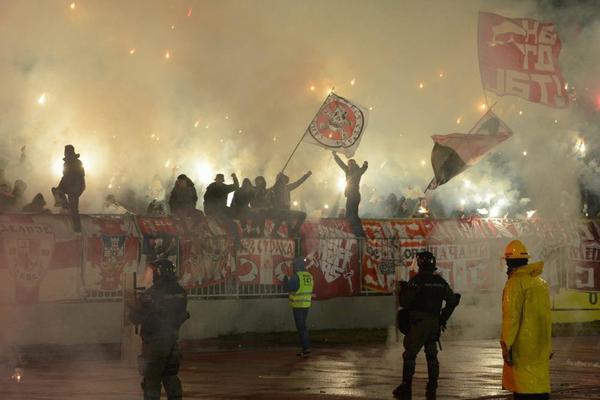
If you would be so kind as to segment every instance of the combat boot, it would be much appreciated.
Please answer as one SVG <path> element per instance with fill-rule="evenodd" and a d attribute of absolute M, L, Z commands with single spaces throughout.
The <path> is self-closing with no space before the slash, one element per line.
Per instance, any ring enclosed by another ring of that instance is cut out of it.
<path fill-rule="evenodd" d="M 403 366 L 402 382 L 393 392 L 394 397 L 405 400 L 411 400 L 412 396 L 412 379 L 415 372 L 416 365 L 416 361 L 411 359 L 404 359 Z"/>
<path fill-rule="evenodd" d="M 436 400 L 436 399 L 437 381 L 435 385 L 431 385 L 430 383 L 427 384 L 426 391 L 426 400 Z"/>
<path fill-rule="evenodd" d="M 439 372 L 439 363 L 436 356 L 432 356 L 428 355 L 427 365 L 428 373 L 428 382 L 426 388 L 426 400 L 436 400 L 436 392 L 438 384 Z"/>
<path fill-rule="evenodd" d="M 412 394 L 411 383 L 409 382 L 403 382 L 403 383 L 396 387 L 392 393 L 393 395 L 396 399 L 407 400 L 412 400 Z"/>

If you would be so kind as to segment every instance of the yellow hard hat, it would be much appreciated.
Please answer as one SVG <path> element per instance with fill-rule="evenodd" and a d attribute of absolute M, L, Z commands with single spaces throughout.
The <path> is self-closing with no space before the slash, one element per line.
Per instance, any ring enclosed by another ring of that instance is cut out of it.
<path fill-rule="evenodd" d="M 526 247 L 520 240 L 513 240 L 506 246 L 503 259 L 529 259 L 530 256 Z"/>

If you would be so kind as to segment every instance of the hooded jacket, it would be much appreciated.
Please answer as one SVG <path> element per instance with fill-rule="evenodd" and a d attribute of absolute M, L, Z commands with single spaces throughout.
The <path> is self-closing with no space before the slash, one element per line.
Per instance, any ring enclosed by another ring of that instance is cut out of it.
<path fill-rule="evenodd" d="M 521 394 L 550 393 L 549 361 L 552 350 L 551 335 L 551 314 L 548 284 L 539 276 L 543 269 L 543 262 L 538 262 L 514 269 L 510 274 L 503 291 L 501 344 L 504 354 L 511 352 L 513 365 L 509 365 L 505 362 L 503 368 L 503 388 Z"/>

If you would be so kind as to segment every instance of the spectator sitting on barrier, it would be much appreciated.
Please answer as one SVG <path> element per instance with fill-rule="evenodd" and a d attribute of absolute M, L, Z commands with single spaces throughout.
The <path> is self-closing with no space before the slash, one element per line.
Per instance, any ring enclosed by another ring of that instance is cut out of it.
<path fill-rule="evenodd" d="M 41 193 L 37 193 L 29 204 L 25 205 L 22 209 L 22 212 L 27 213 L 50 213 L 49 209 L 45 208 L 46 204 L 44 197 Z"/>
<path fill-rule="evenodd" d="M 158 200 L 159 199 L 153 199 L 149 204 L 146 211 L 146 215 L 153 217 L 165 217 L 166 213 L 165 206 L 163 202 Z"/>
<path fill-rule="evenodd" d="M 27 184 L 21 179 L 17 179 L 14 184 L 12 192 L 14 199 L 14 203 L 12 209 L 15 212 L 19 212 L 25 203 L 24 194 L 27 188 Z"/>
<path fill-rule="evenodd" d="M 195 211 L 198 198 L 194 183 L 184 174 L 180 174 L 177 178 L 175 185 L 169 197 L 169 206 L 172 213 L 181 217 L 193 215 Z"/>
<path fill-rule="evenodd" d="M 232 219 L 232 211 L 227 205 L 227 200 L 228 194 L 238 189 L 239 187 L 239 182 L 235 173 L 231 173 L 234 184 L 224 184 L 224 174 L 217 174 L 214 182 L 209 185 L 208 186 L 204 195 L 204 211 L 207 216 L 211 216 L 216 218 L 223 224 L 233 237 L 236 247 L 241 247 L 241 242 L 239 232 L 237 226 Z"/>
<path fill-rule="evenodd" d="M 12 207 L 13 207 L 15 203 L 15 199 L 13 194 L 10 188 L 10 185 L 6 183 L 2 183 L 0 186 L 0 213 L 4 213 L 9 212 Z"/>
<path fill-rule="evenodd" d="M 264 236 L 265 222 L 268 210 L 270 207 L 270 193 L 267 189 L 266 179 L 262 176 L 257 176 L 255 179 L 254 193 L 250 201 L 250 205 L 251 217 L 252 217 L 254 226 L 256 227 L 258 236 Z"/>
<path fill-rule="evenodd" d="M 233 218 L 239 220 L 243 234 L 249 234 L 248 225 L 247 223 L 250 215 L 249 205 L 254 195 L 254 190 L 250 179 L 244 178 L 241 187 L 234 191 L 234 192 L 231 204 L 231 209 Z"/>
<path fill-rule="evenodd" d="M 295 182 L 289 184 L 289 177 L 282 173 L 278 174 L 275 185 L 271 188 L 273 199 L 271 214 L 274 220 L 273 236 L 277 236 L 279 227 L 285 219 L 288 231 L 288 237 L 296 237 L 299 233 L 300 228 L 306 217 L 306 213 L 290 209 L 290 192 L 296 189 L 313 174 L 309 171 Z"/>
<path fill-rule="evenodd" d="M 126 214 L 131 212 L 124 207 L 118 202 L 113 194 L 107 195 L 103 204 L 102 211 L 103 214 L 116 214 L 114 215 L 122 214 Z"/>

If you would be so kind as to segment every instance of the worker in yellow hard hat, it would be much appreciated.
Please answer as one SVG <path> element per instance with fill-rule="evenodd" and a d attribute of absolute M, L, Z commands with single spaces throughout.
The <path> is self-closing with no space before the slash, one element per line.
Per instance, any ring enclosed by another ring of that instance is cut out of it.
<path fill-rule="evenodd" d="M 514 240 L 506 246 L 504 257 L 507 267 L 508 278 L 503 291 L 501 343 L 504 361 L 503 370 L 503 388 L 514 392 L 514 399 L 549 399 L 550 387 L 549 364 L 552 352 L 551 333 L 551 317 L 549 291 L 547 283 L 540 277 L 543 269 L 543 261 L 529 264 L 530 255 L 525 245 L 520 240 Z"/>

